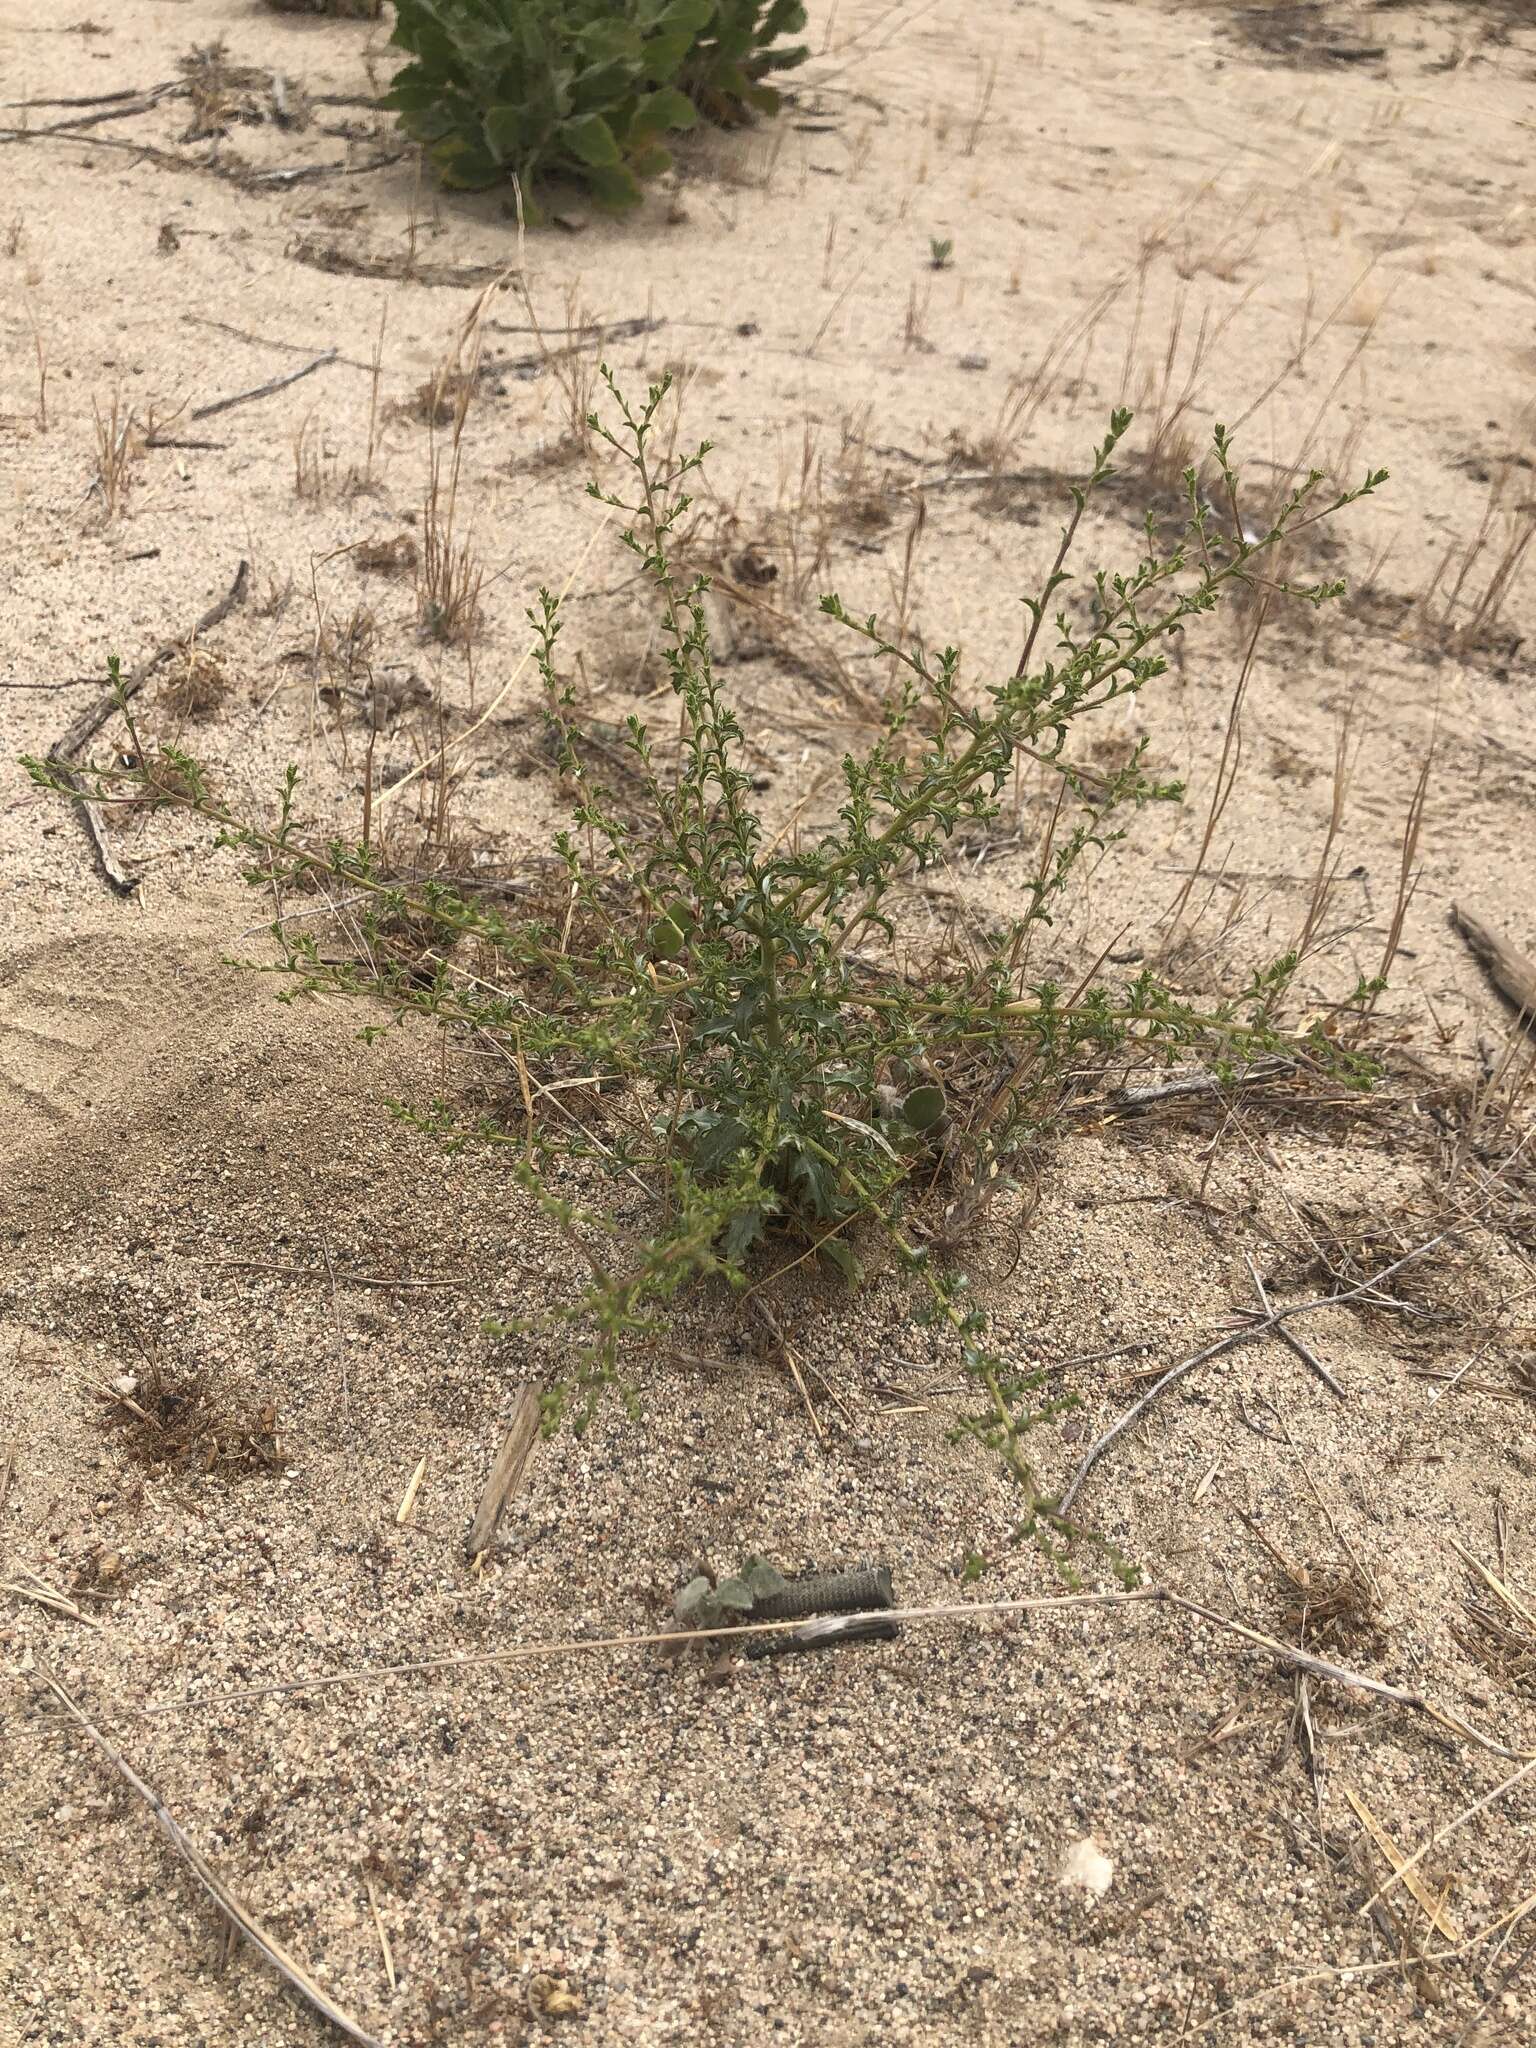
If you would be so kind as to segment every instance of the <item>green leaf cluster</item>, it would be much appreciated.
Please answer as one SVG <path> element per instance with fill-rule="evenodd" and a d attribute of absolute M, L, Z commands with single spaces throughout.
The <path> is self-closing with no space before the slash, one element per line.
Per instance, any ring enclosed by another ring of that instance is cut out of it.
<path fill-rule="evenodd" d="M 750 1616 L 758 1600 L 783 1590 L 787 1583 L 775 1567 L 755 1554 L 747 1558 L 737 1573 L 718 1580 L 702 1571 L 681 1586 L 674 1599 L 674 1613 L 681 1627 L 689 1629 L 706 1629 L 738 1625 Z"/>
<path fill-rule="evenodd" d="M 397 0 L 394 42 L 412 56 L 385 96 L 449 185 L 482 189 L 516 176 L 530 206 L 534 187 L 552 180 L 574 180 L 608 210 L 621 211 L 639 203 L 643 181 L 667 169 L 673 160 L 665 138 L 704 119 L 730 124 L 776 108 L 780 101 L 767 76 L 803 61 L 807 50 L 783 42 L 806 25 L 802 0 Z"/>

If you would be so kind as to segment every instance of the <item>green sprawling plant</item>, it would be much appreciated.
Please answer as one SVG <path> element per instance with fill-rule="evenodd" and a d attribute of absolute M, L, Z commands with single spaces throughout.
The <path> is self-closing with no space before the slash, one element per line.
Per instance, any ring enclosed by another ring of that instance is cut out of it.
<path fill-rule="evenodd" d="M 1320 1027 L 1302 1048 L 1283 1038 L 1277 1011 L 1296 961 L 1278 960 L 1234 999 L 1199 1008 L 1144 972 L 1122 987 L 1029 982 L 1029 947 L 1083 856 L 1121 836 L 1116 813 L 1182 793 L 1145 775 L 1139 756 L 1109 777 L 1075 763 L 1067 747 L 1079 724 L 1162 674 L 1161 643 L 1215 606 L 1226 584 L 1264 579 L 1263 557 L 1287 537 L 1375 488 L 1384 472 L 1321 505 L 1310 475 L 1256 542 L 1245 539 L 1225 431 L 1214 434 L 1220 517 L 1189 471 L 1187 529 L 1166 549 L 1149 517 L 1143 559 L 1127 574 L 1093 576 L 1080 628 L 1058 611 L 1050 657 L 1035 656 L 1089 497 L 1106 484 L 1130 414 L 1117 412 L 1074 503 L 1012 674 L 963 689 L 955 650 L 930 660 L 826 596 L 822 610 L 866 639 L 897 673 L 879 738 L 844 761 L 838 821 L 808 844 L 765 833 L 742 758 L 742 731 L 714 673 L 702 591 L 670 552 L 705 448 L 666 460 L 655 453 L 664 383 L 635 411 L 604 372 L 617 414 L 591 431 L 629 466 L 627 493 L 588 488 L 627 521 L 622 536 L 654 590 L 679 717 L 670 761 L 638 717 L 625 730 L 631 771 L 622 803 L 589 769 L 559 659 L 560 605 L 545 591 L 530 615 L 552 729 L 577 798 L 545 909 L 514 918 L 471 886 L 404 881 L 368 841 L 313 844 L 299 830 L 291 769 L 274 826 L 256 826 L 226 805 L 195 760 L 168 746 L 90 784 L 96 793 L 185 806 L 215 821 L 256 884 L 344 891 L 358 944 L 339 960 L 309 922 L 273 924 L 293 994 L 342 990 L 427 1016 L 506 1055 L 510 1114 L 468 1124 L 444 1103 L 414 1118 L 456 1144 L 479 1139 L 505 1147 L 512 1176 L 577 1251 L 584 1279 L 547 1316 L 569 1334 L 569 1370 L 547 1396 L 551 1422 L 574 1395 L 581 1416 L 663 1324 L 678 1290 L 707 1279 L 741 1294 L 815 1258 L 856 1283 L 873 1260 L 909 1275 L 922 1316 L 951 1333 L 978 1398 L 964 1429 L 999 1454 L 1023 1491 L 1022 1528 L 1055 1550 L 1075 1534 L 1044 1493 L 1027 1446 L 1029 1432 L 1063 1405 L 997 1349 L 957 1259 L 966 1230 L 1031 1142 L 1054 1128 L 1077 1076 L 1108 1063 L 1185 1052 L 1233 1064 L 1282 1047 L 1349 1069 L 1352 1061 Z M 1016 918 L 992 932 L 970 969 L 897 972 L 878 942 L 895 938 L 903 882 L 939 861 L 958 831 L 986 828 L 1022 756 L 1059 776 L 1064 807 Z M 625 1227 L 580 1194 L 601 1180 L 648 1193 L 649 1217 Z M 57 769 L 32 762 L 33 776 L 62 791 Z M 1297 593 L 1321 604 L 1338 585 Z"/>
<path fill-rule="evenodd" d="M 412 55 L 385 97 L 450 185 L 481 188 L 516 176 L 524 192 L 551 178 L 580 181 L 604 207 L 620 211 L 639 202 L 642 180 L 669 168 L 672 158 L 663 138 L 704 118 L 729 125 L 780 104 L 766 77 L 804 61 L 805 46 L 783 44 L 807 22 L 802 0 L 397 0 L 393 41 Z"/>

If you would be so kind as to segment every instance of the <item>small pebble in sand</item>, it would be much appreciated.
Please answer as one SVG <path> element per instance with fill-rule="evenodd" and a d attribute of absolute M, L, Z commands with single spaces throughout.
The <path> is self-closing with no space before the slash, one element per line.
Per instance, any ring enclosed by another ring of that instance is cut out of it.
<path fill-rule="evenodd" d="M 1088 1836 L 1071 1845 L 1063 1855 L 1059 1869 L 1059 1880 L 1064 1887 L 1080 1887 L 1095 1897 L 1103 1897 L 1111 1886 L 1114 1868 L 1112 1860 L 1105 1855 L 1093 1837 Z"/>

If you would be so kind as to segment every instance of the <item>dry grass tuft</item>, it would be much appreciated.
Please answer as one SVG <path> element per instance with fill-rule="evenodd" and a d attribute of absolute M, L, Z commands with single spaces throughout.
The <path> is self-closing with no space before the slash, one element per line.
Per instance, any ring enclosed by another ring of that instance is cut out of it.
<path fill-rule="evenodd" d="M 443 427 L 452 426 L 462 403 L 466 405 L 473 395 L 474 379 L 451 360 L 418 386 L 411 399 L 396 408 L 398 415 L 424 425 Z"/>
<path fill-rule="evenodd" d="M 398 577 L 414 572 L 419 564 L 420 550 L 414 537 L 406 532 L 387 539 L 375 539 L 359 544 L 353 551 L 353 558 L 362 572 L 390 577 Z"/>
<path fill-rule="evenodd" d="M 120 386 L 114 390 L 108 411 L 104 416 L 98 403 L 93 398 L 93 414 L 96 451 L 95 476 L 91 491 L 100 495 L 105 523 L 114 524 L 124 507 L 132 481 L 133 466 L 143 452 L 143 439 L 137 430 L 133 410 L 124 406 Z"/>
<path fill-rule="evenodd" d="M 1376 1654 L 1387 1645 L 1380 1592 L 1356 1562 L 1342 1564 L 1296 1565 L 1289 1568 L 1293 1592 L 1281 1615 L 1283 1628 L 1316 1653 Z"/>
<path fill-rule="evenodd" d="M 1390 1215 L 1302 1200 L 1296 1211 L 1307 1232 L 1309 1248 L 1300 1261 L 1302 1283 L 1355 1286 L 1401 1257 L 1412 1240 L 1395 1229 Z M 1436 1277 L 1448 1274 L 1456 1254 L 1449 1244 L 1406 1267 L 1387 1289 L 1369 1291 L 1359 1298 L 1357 1313 L 1406 1313 L 1421 1322 L 1444 1320 L 1456 1312 L 1437 1296 Z"/>
<path fill-rule="evenodd" d="M 1469 542 L 1450 546 L 1416 607 L 1425 637 L 1449 653 L 1462 657 L 1484 654 L 1512 656 L 1520 647 L 1520 636 L 1503 625 L 1506 606 L 1522 572 L 1536 534 L 1536 498 L 1515 495 L 1524 482 L 1513 462 L 1505 464 L 1493 477 L 1479 526 Z"/>
<path fill-rule="evenodd" d="M 199 721 L 208 717 L 222 705 L 230 692 L 231 684 L 222 664 L 215 656 L 189 644 L 183 647 L 168 679 L 160 691 L 160 702 L 179 720 Z"/>
<path fill-rule="evenodd" d="M 327 610 L 318 622 L 313 651 L 313 667 L 317 673 L 323 671 L 332 683 L 348 681 L 367 673 L 378 635 L 376 615 L 366 606 L 357 603 L 345 618 L 337 619 Z"/>
<path fill-rule="evenodd" d="M 1529 486 L 1530 457 L 1520 453 L 1506 458 L 1492 475 L 1482 515 L 1470 538 L 1449 543 L 1427 584 L 1416 596 L 1391 591 L 1382 584 L 1385 553 L 1372 565 L 1350 596 L 1350 611 L 1370 627 L 1400 635 L 1445 656 L 1505 671 L 1521 654 L 1526 636 L 1508 620 L 1509 603 L 1528 567 L 1536 534 L 1536 498 Z"/>
<path fill-rule="evenodd" d="M 582 303 L 574 286 L 565 294 L 563 335 L 549 340 L 539 319 L 525 280 L 519 280 L 522 300 L 543 364 L 558 386 L 564 418 L 559 434 L 535 453 L 531 465 L 540 468 L 558 467 L 585 458 L 591 446 L 589 420 L 596 402 L 600 366 L 589 339 L 602 329 Z"/>
<path fill-rule="evenodd" d="M 1280 1570 L 1285 1600 L 1280 1625 L 1286 1639 L 1323 1658 L 1376 1655 L 1387 1646 L 1383 1601 L 1379 1588 L 1359 1558 L 1350 1550 L 1344 1560 L 1307 1564 L 1291 1559 L 1255 1522 L 1238 1512 L 1245 1525 Z"/>
<path fill-rule="evenodd" d="M 1464 1625 L 1452 1624 L 1452 1632 L 1461 1648 L 1506 1688 L 1536 1694 L 1536 1603 L 1521 1595 L 1500 1576 L 1458 1545 L 1454 1546 L 1467 1565 L 1474 1587 L 1463 1599 Z"/>
<path fill-rule="evenodd" d="M 1375 64 L 1386 55 L 1385 46 L 1371 34 L 1363 10 L 1323 6 L 1322 0 L 1261 0 L 1236 9 L 1231 17 L 1232 33 L 1261 53 L 1299 70 Z"/>
<path fill-rule="evenodd" d="M 1190 339 L 1187 296 L 1181 291 L 1175 301 L 1160 354 L 1149 363 L 1136 364 L 1143 314 L 1144 275 L 1140 280 L 1122 373 L 1122 388 L 1131 394 L 1129 401 L 1136 416 L 1136 431 L 1121 463 L 1126 482 L 1137 494 L 1138 510 L 1181 523 L 1187 514 L 1187 473 L 1198 466 L 1200 452 L 1191 412 L 1199 398 L 1200 381 L 1213 347 L 1228 321 L 1213 323 L 1209 310 L 1202 313 Z"/>
<path fill-rule="evenodd" d="M 440 392 L 452 387 L 455 395 L 446 448 L 439 439 L 435 405 L 428 422 L 430 437 L 427 489 L 423 508 L 421 552 L 416 571 L 417 610 L 422 631 L 442 641 L 470 647 L 482 619 L 479 600 L 484 571 L 469 537 L 461 537 L 460 504 L 464 436 L 471 403 L 479 382 L 483 343 L 483 325 L 494 284 L 482 290 L 462 328 L 454 353 L 433 382 Z"/>
<path fill-rule="evenodd" d="M 151 1469 L 173 1468 L 238 1476 L 276 1473 L 283 1465 L 276 1406 L 267 1402 L 238 1417 L 217 1402 L 205 1374 L 175 1374 L 165 1365 L 153 1340 L 132 1332 L 143 1362 L 140 1371 L 123 1375 L 112 1390 L 105 1390 L 104 1422 L 120 1434 L 131 1457 Z"/>
<path fill-rule="evenodd" d="M 473 640 L 481 619 L 479 600 L 484 571 L 470 540 L 457 538 L 459 464 L 458 443 L 456 435 L 445 475 L 438 451 L 434 450 L 423 514 L 423 546 L 417 569 L 418 614 L 423 631 L 438 640 L 468 646 Z"/>
<path fill-rule="evenodd" d="M 375 449 L 373 428 L 371 424 L 368 456 L 362 468 L 351 462 L 343 467 L 338 449 L 331 444 L 317 415 L 310 412 L 301 422 L 293 438 L 294 493 L 301 501 L 317 504 L 328 499 L 345 499 L 364 493 L 371 488 Z"/>

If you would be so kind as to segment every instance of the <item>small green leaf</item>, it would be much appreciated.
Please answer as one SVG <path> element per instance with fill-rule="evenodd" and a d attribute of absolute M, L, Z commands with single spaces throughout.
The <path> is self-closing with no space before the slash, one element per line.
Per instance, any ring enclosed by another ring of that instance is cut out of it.
<path fill-rule="evenodd" d="M 737 1118 L 701 1111 L 688 1114 L 680 1121 L 680 1127 L 693 1144 L 693 1160 L 696 1171 L 705 1177 L 718 1173 L 744 1148 L 749 1136 L 746 1127 Z M 759 1228 L 762 1211 L 755 1207 L 748 1214 L 758 1219 Z"/>
<path fill-rule="evenodd" d="M 629 168 L 636 177 L 643 180 L 655 178 L 670 169 L 674 160 L 672 152 L 658 142 L 643 142 L 632 151 L 629 160 Z"/>
<path fill-rule="evenodd" d="M 642 61 L 642 68 L 647 79 L 660 84 L 674 77 L 690 56 L 695 40 L 693 32 L 685 28 L 677 28 L 653 35 L 647 41 Z"/>
<path fill-rule="evenodd" d="M 664 86 L 642 98 L 629 130 L 634 138 L 649 137 L 668 130 L 685 130 L 697 124 L 698 111 L 686 94 L 672 86 Z"/>
<path fill-rule="evenodd" d="M 706 1576 L 698 1575 L 687 1583 L 674 1597 L 674 1612 L 679 1623 L 686 1627 L 700 1626 L 714 1608 L 715 1590 Z"/>
<path fill-rule="evenodd" d="M 606 211 L 617 213 L 629 210 L 639 205 L 642 195 L 639 182 L 627 167 L 617 164 L 607 166 L 589 165 L 587 175 L 594 200 Z"/>
<path fill-rule="evenodd" d="M 562 122 L 557 132 L 560 140 L 582 163 L 595 168 L 618 166 L 622 160 L 619 147 L 608 121 L 599 113 L 587 113 Z"/>
<path fill-rule="evenodd" d="M 691 35 L 698 35 L 710 25 L 712 15 L 716 12 L 718 0 L 668 0 L 655 16 L 659 25 L 669 30 L 685 32 Z"/>
<path fill-rule="evenodd" d="M 782 1591 L 786 1584 L 784 1577 L 772 1564 L 754 1554 L 745 1559 L 738 1576 L 749 1588 L 755 1601 Z"/>
<path fill-rule="evenodd" d="M 840 1236 L 831 1236 L 822 1240 L 817 1247 L 819 1254 L 838 1270 L 851 1288 L 859 1286 L 863 1278 L 863 1268 L 861 1263 L 849 1245 Z"/>
<path fill-rule="evenodd" d="M 522 111 L 514 106 L 503 105 L 492 108 L 484 116 L 482 127 L 487 146 L 499 161 L 506 164 L 516 163 L 527 150 L 530 139 L 530 127 Z"/>
<path fill-rule="evenodd" d="M 902 1105 L 902 1114 L 908 1125 L 915 1131 L 926 1132 L 934 1128 L 945 1116 L 946 1100 L 943 1088 L 936 1084 L 921 1084 L 907 1093 Z"/>
<path fill-rule="evenodd" d="M 730 1220 L 721 1236 L 721 1248 L 726 1257 L 738 1261 L 761 1236 L 768 1213 L 766 1208 L 755 1206 L 737 1212 Z"/>

